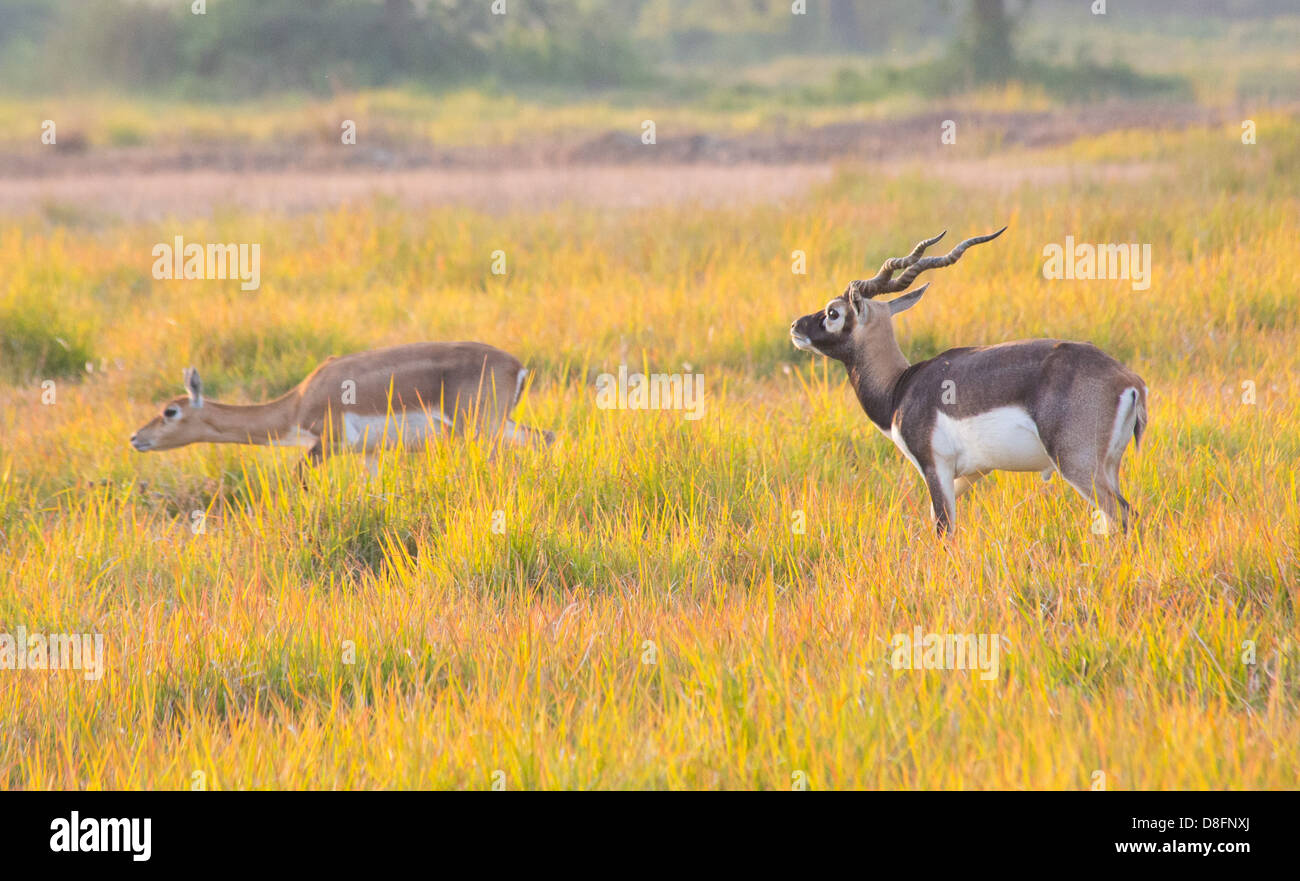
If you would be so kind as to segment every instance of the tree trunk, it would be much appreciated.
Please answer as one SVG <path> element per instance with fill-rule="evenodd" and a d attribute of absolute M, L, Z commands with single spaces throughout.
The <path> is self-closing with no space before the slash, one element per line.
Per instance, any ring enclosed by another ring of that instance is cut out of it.
<path fill-rule="evenodd" d="M 979 81 L 1002 82 L 1006 81 L 1015 65 L 1011 41 L 1011 23 L 1006 13 L 1004 0 L 973 0 L 967 18 L 965 52 L 972 75 Z"/>

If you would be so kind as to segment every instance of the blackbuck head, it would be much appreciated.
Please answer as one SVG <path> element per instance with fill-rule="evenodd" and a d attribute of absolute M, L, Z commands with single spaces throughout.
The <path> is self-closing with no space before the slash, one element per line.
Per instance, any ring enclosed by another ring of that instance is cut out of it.
<path fill-rule="evenodd" d="M 130 441 L 133 448 L 139 452 L 167 450 L 210 439 L 213 433 L 203 417 L 202 381 L 194 367 L 185 368 L 183 378 L 186 394 L 167 401 L 156 416 L 132 435 Z"/>
<path fill-rule="evenodd" d="M 993 234 L 966 239 L 944 256 L 923 257 L 925 250 L 942 239 L 946 232 L 919 242 L 907 256 L 887 258 L 874 278 L 851 281 L 843 294 L 830 301 L 823 310 L 797 319 L 791 326 L 791 340 L 797 348 L 818 353 L 848 363 L 860 357 L 863 351 L 895 348 L 891 317 L 915 305 L 926 291 L 928 284 L 888 301 L 877 301 L 876 297 L 905 291 L 919 274 L 927 270 L 949 266 L 956 262 L 969 246 L 990 241 L 1005 231 L 1004 227 Z"/>

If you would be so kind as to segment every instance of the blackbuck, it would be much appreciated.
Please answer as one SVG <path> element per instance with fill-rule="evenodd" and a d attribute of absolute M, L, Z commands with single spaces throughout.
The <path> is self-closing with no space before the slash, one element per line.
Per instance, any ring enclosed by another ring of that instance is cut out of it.
<path fill-rule="evenodd" d="M 193 367 L 184 370 L 185 395 L 166 402 L 158 415 L 132 435 L 130 443 L 138 452 L 166 450 L 201 442 L 305 447 L 307 464 L 317 463 L 327 454 L 344 449 L 369 454 L 382 447 L 416 448 L 428 438 L 473 431 L 497 440 L 523 444 L 553 441 L 553 433 L 516 424 L 510 417 L 522 392 L 527 372 L 516 358 L 494 347 L 474 342 L 423 342 L 328 358 L 292 390 L 268 403 L 249 405 L 224 404 L 205 399 L 199 374 Z"/>
<path fill-rule="evenodd" d="M 955 500 L 987 473 L 998 470 L 1041 473 L 1046 480 L 1056 471 L 1102 514 L 1097 522 L 1107 530 L 1116 520 L 1127 529 L 1130 507 L 1120 491 L 1118 466 L 1131 438 L 1137 447 L 1147 422 L 1146 386 L 1140 377 L 1089 343 L 1042 339 L 951 349 L 929 360 L 910 365 L 895 340 L 892 318 L 917 303 L 929 284 L 886 302 L 874 298 L 905 291 L 921 272 L 954 264 L 969 247 L 996 239 L 1006 227 L 994 233 L 965 240 L 944 256 L 921 256 L 945 234 L 919 242 L 908 256 L 887 259 L 873 278 L 853 281 L 821 311 L 796 319 L 789 333 L 795 346 L 842 362 L 868 419 L 894 442 L 922 476 L 930 494 L 932 518 L 940 535 L 955 528 Z"/>

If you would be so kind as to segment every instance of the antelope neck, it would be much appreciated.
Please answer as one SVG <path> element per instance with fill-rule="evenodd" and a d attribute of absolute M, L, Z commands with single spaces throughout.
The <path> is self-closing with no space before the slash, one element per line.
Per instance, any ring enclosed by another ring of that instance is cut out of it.
<path fill-rule="evenodd" d="M 891 336 L 886 345 L 879 342 L 873 347 L 870 340 L 863 340 L 856 348 L 853 358 L 845 363 L 851 383 L 864 410 L 872 422 L 886 434 L 890 432 L 893 412 L 896 405 L 900 385 L 909 370 L 909 363 Z"/>
<path fill-rule="evenodd" d="M 237 443 L 268 444 L 279 438 L 289 436 L 297 426 L 297 397 L 293 392 L 265 403 L 248 405 L 225 404 L 206 400 L 200 410 L 204 422 L 219 438 L 220 442 Z"/>

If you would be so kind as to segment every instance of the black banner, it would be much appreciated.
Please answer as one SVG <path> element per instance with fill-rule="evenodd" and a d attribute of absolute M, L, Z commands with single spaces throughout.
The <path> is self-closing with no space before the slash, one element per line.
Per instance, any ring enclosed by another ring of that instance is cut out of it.
<path fill-rule="evenodd" d="M 1190 859 L 1223 868 L 1262 854 L 1275 859 L 1293 851 L 1282 830 L 1291 826 L 1292 793 L 812 793 L 774 797 L 710 794 L 661 801 L 653 794 L 572 796 L 429 793 L 9 793 L 0 799 L 0 850 L 6 867 L 90 868 L 109 865 L 130 871 L 170 868 L 241 869 L 374 867 L 376 860 L 458 853 L 502 866 L 514 859 L 531 860 L 536 871 L 577 856 L 590 867 L 598 854 L 650 848 L 661 856 L 671 840 L 691 849 L 690 865 L 727 864 L 787 856 L 819 859 L 836 851 L 867 866 L 879 858 L 904 859 L 919 869 L 950 865 L 1039 868 L 1048 865 L 1084 866 L 1098 863 L 1184 866 Z"/>

